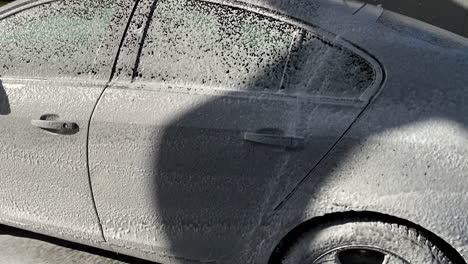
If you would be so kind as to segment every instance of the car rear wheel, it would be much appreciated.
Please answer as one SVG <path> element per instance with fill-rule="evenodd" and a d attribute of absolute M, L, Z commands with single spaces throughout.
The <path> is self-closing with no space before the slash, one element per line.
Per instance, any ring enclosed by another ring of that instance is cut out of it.
<path fill-rule="evenodd" d="M 332 264 L 447 264 L 452 263 L 442 252 L 439 248 L 432 244 L 423 234 L 412 228 L 397 224 L 388 223 L 372 220 L 349 220 L 340 220 L 319 225 L 305 233 L 287 250 L 281 262 L 284 264 Z"/>

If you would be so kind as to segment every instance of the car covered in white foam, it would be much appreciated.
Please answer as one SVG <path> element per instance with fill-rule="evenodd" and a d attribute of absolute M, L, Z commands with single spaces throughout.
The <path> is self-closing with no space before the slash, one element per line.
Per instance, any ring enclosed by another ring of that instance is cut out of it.
<path fill-rule="evenodd" d="M 338 263 L 342 264 L 465 263 L 468 256 L 468 39 L 365 3 L 329 0 L 208 0 L 21 0 L 0 8 L 0 223 L 161 263 Z"/>

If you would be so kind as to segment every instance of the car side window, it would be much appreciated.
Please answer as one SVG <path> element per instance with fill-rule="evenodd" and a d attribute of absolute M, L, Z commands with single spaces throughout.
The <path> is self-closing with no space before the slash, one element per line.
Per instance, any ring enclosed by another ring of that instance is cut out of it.
<path fill-rule="evenodd" d="M 10 12 L 0 20 L 0 77 L 18 77 L 51 78 L 59 77 L 72 78 L 109 78 L 115 54 L 118 49 L 121 38 L 133 5 L 133 1 L 127 0 L 72 0 L 48 2 Z"/>
<path fill-rule="evenodd" d="M 218 89 L 239 90 L 279 90 L 285 64 L 295 28 L 289 24 L 261 15 L 241 9 L 201 1 L 187 0 L 159 0 L 147 37 L 144 43 L 136 77 L 142 81 L 163 82 L 177 85 L 206 86 Z"/>
<path fill-rule="evenodd" d="M 290 56 L 284 80 L 284 87 L 291 93 L 309 94 L 315 96 L 322 96 L 344 98 L 358 98 L 367 89 L 373 84 L 376 79 L 376 74 L 372 65 L 362 57 L 349 49 L 322 38 L 309 32 L 302 31 L 298 36 L 296 44 L 291 50 Z"/>
<path fill-rule="evenodd" d="M 276 19 L 242 9 L 198 0 L 158 0 L 155 12 L 148 29 L 148 33 L 143 45 L 136 73 L 136 81 L 163 83 L 184 87 L 206 87 L 229 90 L 279 92 L 291 94 L 345 98 L 358 98 L 376 79 L 373 67 L 368 61 L 353 51 L 341 45 L 336 41 L 328 41 L 317 34 Z"/>

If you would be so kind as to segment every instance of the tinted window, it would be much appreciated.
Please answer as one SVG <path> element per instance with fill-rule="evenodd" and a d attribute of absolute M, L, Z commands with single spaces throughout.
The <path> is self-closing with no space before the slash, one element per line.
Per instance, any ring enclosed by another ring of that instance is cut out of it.
<path fill-rule="evenodd" d="M 97 77 L 108 78 L 113 60 L 116 52 L 132 7 L 131 1 L 102 0 L 98 1 L 90 0 L 71 0 L 67 1 L 57 1 L 36 6 L 9 15 L 0 21 L 0 59 L 1 65 L 0 76 L 43 77 Z"/>
<path fill-rule="evenodd" d="M 157 8 L 148 32 L 148 36 L 144 43 L 142 55 L 139 66 L 137 76 L 143 80 L 200 86 L 209 86 L 221 89 L 240 90 L 278 90 L 283 75 L 287 57 L 295 28 L 287 24 L 258 14 L 235 8 L 200 1 L 182 0 L 160 0 L 157 4 Z"/>

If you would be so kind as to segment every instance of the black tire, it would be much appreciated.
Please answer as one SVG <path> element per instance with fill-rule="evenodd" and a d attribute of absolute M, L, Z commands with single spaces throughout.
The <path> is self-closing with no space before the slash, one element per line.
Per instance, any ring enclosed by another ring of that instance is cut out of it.
<path fill-rule="evenodd" d="M 397 224 L 386 223 L 374 220 L 349 220 L 341 220 L 319 225 L 306 232 L 292 244 L 283 256 L 281 263 L 286 264 L 316 264 L 320 263 L 327 264 L 401 264 L 405 263 L 414 264 L 448 264 L 452 263 L 446 256 L 423 235 L 415 229 Z"/>

